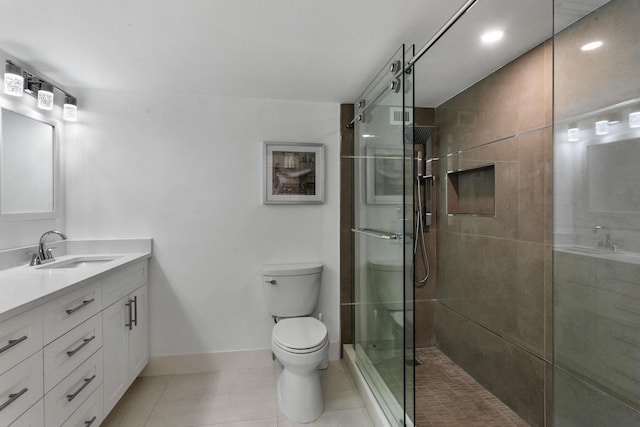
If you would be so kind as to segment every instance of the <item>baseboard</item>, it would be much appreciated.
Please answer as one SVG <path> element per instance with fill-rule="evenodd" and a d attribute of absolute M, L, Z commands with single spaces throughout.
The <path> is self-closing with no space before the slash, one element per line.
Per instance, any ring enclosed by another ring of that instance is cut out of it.
<path fill-rule="evenodd" d="M 186 374 L 210 372 L 233 369 L 243 369 L 261 367 L 272 367 L 272 353 L 271 349 L 259 349 L 255 350 L 229 351 L 209 353 L 177 355 L 159 356 L 150 357 L 149 363 L 142 372 L 140 376 L 152 376 Z M 339 343 L 330 343 L 329 352 L 329 360 L 340 360 Z"/>
<path fill-rule="evenodd" d="M 351 377 L 370 417 L 375 427 L 391 427 L 382 409 L 379 405 L 375 397 L 370 389 L 356 364 L 355 357 L 355 352 L 351 344 L 345 344 L 343 347 L 343 357 L 342 362 L 345 366 Z"/>
<path fill-rule="evenodd" d="M 199 373 L 233 369 L 240 369 L 272 366 L 272 354 L 271 349 L 261 349 L 259 350 L 250 350 L 221 352 L 198 354 L 176 355 L 151 357 L 148 364 L 142 372 L 140 376 L 151 376 L 185 374 Z"/>

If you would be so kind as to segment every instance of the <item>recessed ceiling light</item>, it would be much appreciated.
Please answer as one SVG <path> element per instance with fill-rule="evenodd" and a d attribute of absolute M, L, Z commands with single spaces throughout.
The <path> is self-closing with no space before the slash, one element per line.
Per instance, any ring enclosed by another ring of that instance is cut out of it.
<path fill-rule="evenodd" d="M 582 46 L 581 49 L 583 51 L 588 51 L 596 49 L 602 46 L 603 42 L 601 41 L 593 41 Z"/>
<path fill-rule="evenodd" d="M 481 41 L 486 44 L 493 43 L 494 43 L 502 39 L 504 35 L 504 32 L 500 30 L 491 30 L 493 31 L 488 31 L 484 33 L 481 37 Z"/>

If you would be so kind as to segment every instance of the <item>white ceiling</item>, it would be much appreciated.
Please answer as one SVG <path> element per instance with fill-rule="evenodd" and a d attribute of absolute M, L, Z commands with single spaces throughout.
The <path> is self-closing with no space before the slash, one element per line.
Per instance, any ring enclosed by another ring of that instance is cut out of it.
<path fill-rule="evenodd" d="M 353 103 L 380 68 L 402 43 L 415 43 L 418 50 L 454 13 L 465 0 L 67 0 L 32 0 L 25 5 L 24 0 L 3 0 L 0 6 L 0 48 L 67 88 L 154 91 L 179 86 L 185 93 L 198 92 L 208 95 L 271 98 L 318 102 Z M 551 0 L 480 0 L 418 64 L 416 105 L 435 106 L 550 36 Z M 505 41 L 489 50 L 479 48 L 477 32 L 488 26 L 500 26 L 506 30 Z M 568 3 L 604 3 L 600 0 L 576 0 Z"/>

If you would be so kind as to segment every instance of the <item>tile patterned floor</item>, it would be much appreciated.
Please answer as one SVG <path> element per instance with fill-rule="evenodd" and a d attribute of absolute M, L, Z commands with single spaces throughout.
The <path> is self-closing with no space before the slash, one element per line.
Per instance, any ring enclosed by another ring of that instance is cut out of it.
<path fill-rule="evenodd" d="M 275 363 L 273 368 L 232 370 L 201 374 L 163 376 L 138 378 L 101 426 L 108 427 L 246 427 L 344 426 L 372 427 L 372 423 L 352 382 L 340 361 L 330 362 L 329 368 L 320 373 L 325 400 L 325 409 L 320 418 L 311 424 L 297 424 L 285 418 L 278 410 L 276 398 L 276 378 L 282 368 Z"/>
<path fill-rule="evenodd" d="M 484 388 L 440 351 L 434 347 L 416 349 L 416 359 L 420 364 L 415 366 L 416 386 L 416 427 L 505 427 L 509 426 L 526 427 L 530 426 L 502 402 Z"/>

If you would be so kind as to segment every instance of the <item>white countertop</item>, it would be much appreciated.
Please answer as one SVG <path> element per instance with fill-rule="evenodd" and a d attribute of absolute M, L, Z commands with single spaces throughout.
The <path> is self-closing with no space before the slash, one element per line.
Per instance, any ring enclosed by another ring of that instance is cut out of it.
<path fill-rule="evenodd" d="M 628 263 L 631 264 L 640 265 L 640 253 L 635 252 L 619 251 L 615 252 L 610 250 L 577 245 L 554 245 L 554 250 L 561 252 L 587 257 L 597 258 L 597 259 Z"/>
<path fill-rule="evenodd" d="M 55 269 L 47 268 L 74 258 L 83 257 L 83 254 L 76 254 L 57 257 L 55 263 L 33 266 L 20 266 L 0 271 L 0 321 L 52 299 L 64 293 L 94 281 L 120 268 L 151 257 L 151 252 L 137 252 L 135 253 L 123 253 L 87 254 L 87 257 L 95 258 L 101 257 L 116 258 L 110 261 L 98 263 L 89 263 L 84 266 L 76 268 L 61 268 Z"/>

